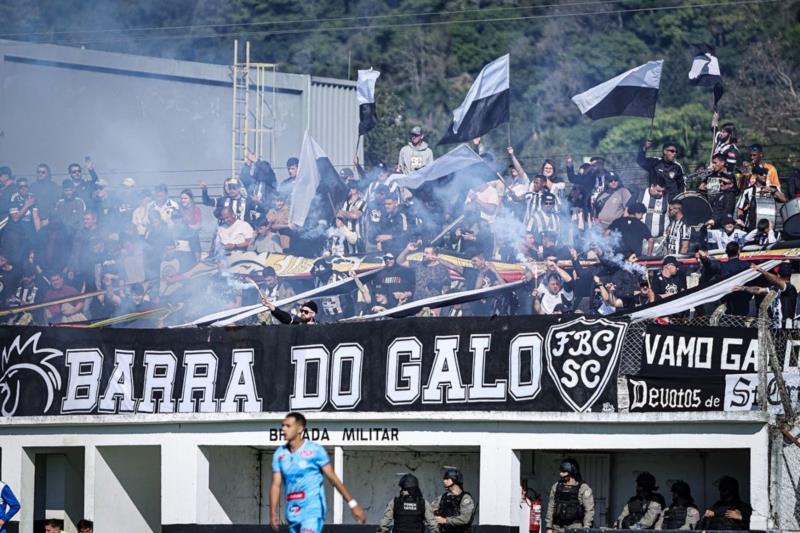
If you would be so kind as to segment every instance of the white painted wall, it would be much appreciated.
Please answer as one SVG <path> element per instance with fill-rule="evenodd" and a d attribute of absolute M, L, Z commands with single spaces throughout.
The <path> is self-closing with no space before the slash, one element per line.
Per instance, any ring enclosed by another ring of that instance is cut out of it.
<path fill-rule="evenodd" d="M 478 500 L 480 496 L 479 477 L 479 454 L 477 450 L 460 452 L 434 451 L 413 451 L 394 449 L 369 450 L 345 449 L 344 482 L 368 514 L 368 523 L 378 523 L 389 501 L 399 493 L 398 483 L 401 476 L 397 474 L 412 473 L 419 479 L 421 489 L 426 500 L 430 501 L 443 492 L 442 477 L 442 465 L 455 466 L 462 470 L 465 480 L 464 488 Z M 344 523 L 349 524 L 356 523 L 351 513 L 346 510 L 343 516 Z"/>
<path fill-rule="evenodd" d="M 145 533 L 156 533 L 161 531 L 160 452 L 158 446 L 104 446 L 97 449 L 95 468 L 94 505 L 94 517 L 96 531 L 117 531 L 122 524 L 126 531 Z"/>

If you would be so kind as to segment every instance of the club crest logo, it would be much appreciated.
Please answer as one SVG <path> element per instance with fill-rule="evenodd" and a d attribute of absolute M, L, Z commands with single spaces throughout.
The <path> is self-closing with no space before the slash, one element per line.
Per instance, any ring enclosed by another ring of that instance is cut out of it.
<path fill-rule="evenodd" d="M 35 376 L 39 378 L 38 382 L 44 393 L 42 397 L 43 404 L 41 414 L 47 414 L 54 401 L 56 391 L 60 391 L 62 383 L 61 376 L 56 367 L 52 364 L 52 360 L 64 355 L 62 351 L 55 349 L 38 347 L 41 332 L 33 335 L 23 342 L 20 336 L 16 337 L 10 345 L 3 347 L 0 357 L 0 415 L 5 416 L 14 416 L 19 406 L 20 399 L 23 394 L 23 384 L 28 387 L 33 386 Z"/>
<path fill-rule="evenodd" d="M 589 319 L 582 317 L 575 320 L 551 327 L 545 340 L 545 353 L 548 363 L 548 371 L 564 401 L 576 412 L 588 412 L 600 397 L 611 379 L 620 354 L 627 323 L 610 321 L 605 319 Z"/>

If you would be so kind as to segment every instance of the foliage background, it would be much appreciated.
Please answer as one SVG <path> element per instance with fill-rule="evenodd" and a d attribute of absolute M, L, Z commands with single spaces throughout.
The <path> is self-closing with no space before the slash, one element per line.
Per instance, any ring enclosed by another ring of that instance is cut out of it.
<path fill-rule="evenodd" d="M 154 1 L 6 0 L 0 4 L 0 20 L 5 21 L 0 38 L 29 40 L 198 61 L 230 63 L 233 38 L 251 40 L 255 60 L 279 63 L 282 71 L 355 79 L 357 69 L 371 66 L 383 72 L 376 88 L 381 125 L 366 139 L 367 162 L 392 161 L 412 125 L 421 125 L 433 146 L 451 120 L 450 110 L 459 104 L 482 65 L 510 50 L 512 63 L 512 106 L 511 141 L 532 169 L 551 156 L 560 164 L 568 153 L 579 159 L 602 152 L 622 174 L 635 173 L 634 154 L 649 132 L 650 120 L 633 118 L 590 121 L 581 116 L 569 97 L 634 66 L 659 57 L 666 60 L 653 137 L 656 143 L 675 139 L 682 148 L 681 160 L 689 169 L 709 158 L 711 92 L 688 86 L 687 75 L 696 42 L 716 45 L 727 89 L 721 103 L 722 120 L 737 123 L 741 147 L 757 141 L 766 145 L 767 156 L 784 174 L 797 165 L 800 152 L 800 3 L 796 0 L 626 0 L 622 1 L 440 0 L 184 0 Z M 499 128 L 484 139 L 490 149 L 501 150 L 508 144 L 509 129 Z M 434 147 L 438 156 L 448 147 Z"/>

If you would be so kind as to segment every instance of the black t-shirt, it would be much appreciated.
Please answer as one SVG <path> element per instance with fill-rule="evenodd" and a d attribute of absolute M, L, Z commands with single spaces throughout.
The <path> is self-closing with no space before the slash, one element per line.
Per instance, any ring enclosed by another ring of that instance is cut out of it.
<path fill-rule="evenodd" d="M 615 251 L 623 251 L 630 250 L 638 254 L 642 252 L 643 241 L 652 237 L 650 230 L 642 221 L 632 217 L 622 217 L 610 223 L 609 228 L 610 233 L 616 232 L 620 234 L 620 238 L 619 243 L 615 246 Z"/>
<path fill-rule="evenodd" d="M 678 273 L 670 278 L 666 278 L 659 272 L 651 279 L 652 290 L 657 297 L 664 295 L 667 297 L 677 294 L 686 290 L 687 286 L 685 277 Z"/>
<path fill-rule="evenodd" d="M 794 319 L 798 295 L 797 290 L 792 283 L 787 282 L 786 287 L 779 295 L 781 307 L 783 323 L 785 323 L 787 319 Z"/>

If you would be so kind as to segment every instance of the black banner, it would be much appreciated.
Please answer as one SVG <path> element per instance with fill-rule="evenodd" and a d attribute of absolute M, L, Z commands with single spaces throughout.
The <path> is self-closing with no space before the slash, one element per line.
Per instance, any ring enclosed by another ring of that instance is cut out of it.
<path fill-rule="evenodd" d="M 644 337 L 639 375 L 677 378 L 693 380 L 714 377 L 722 378 L 725 374 L 756 372 L 758 365 L 758 332 L 756 328 L 705 327 L 669 325 L 670 326 L 648 325 Z"/>
<path fill-rule="evenodd" d="M 559 317 L 427 318 L 319 326 L 286 326 L 155 330 L 32 328 L 3 327 L 0 331 L 0 415 L 5 416 L 146 413 L 333 411 L 427 411 L 434 410 L 585 411 L 616 410 L 616 371 L 627 322 L 582 318 L 561 322 Z"/>
<path fill-rule="evenodd" d="M 725 391 L 724 381 L 718 379 L 690 381 L 666 378 L 655 378 L 640 376 L 627 376 L 627 387 L 630 412 L 661 412 L 694 411 L 722 411 L 724 407 Z"/>

